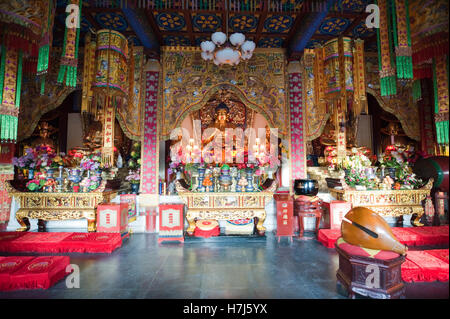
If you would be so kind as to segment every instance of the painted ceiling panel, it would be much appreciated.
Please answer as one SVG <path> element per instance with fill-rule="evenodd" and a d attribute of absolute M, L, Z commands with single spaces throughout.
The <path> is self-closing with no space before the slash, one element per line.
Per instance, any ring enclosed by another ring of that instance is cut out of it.
<path fill-rule="evenodd" d="M 346 18 L 332 17 L 328 17 L 324 19 L 324 20 L 317 31 L 316 34 L 327 35 L 337 36 L 343 33 L 348 27 L 351 24 L 352 20 Z"/>
<path fill-rule="evenodd" d="M 269 15 L 264 22 L 264 27 L 263 32 L 268 33 L 288 33 L 291 28 L 292 27 L 295 20 L 295 15 Z"/>
<path fill-rule="evenodd" d="M 259 15 L 255 14 L 256 15 L 250 14 L 233 14 L 230 16 L 229 23 L 229 27 L 232 32 L 256 32 L 259 20 Z"/>
<path fill-rule="evenodd" d="M 192 22 L 193 30 L 196 32 L 214 32 L 218 30 L 222 25 L 222 20 L 220 16 L 215 14 L 193 14 L 192 17 Z"/>
<path fill-rule="evenodd" d="M 156 22 L 158 26 L 161 31 L 186 31 L 186 22 L 184 17 L 182 13 L 168 12 L 161 12 L 159 13 L 155 12 L 154 14 Z"/>
<path fill-rule="evenodd" d="M 257 47 L 264 48 L 279 48 L 283 46 L 284 40 L 285 39 L 274 37 L 264 37 L 260 39 L 257 44 Z"/>
<path fill-rule="evenodd" d="M 112 29 L 120 32 L 132 30 L 129 27 L 128 23 L 123 14 L 119 12 L 99 12 L 95 14 L 95 19 L 98 24 L 103 28 L 108 29 Z"/>

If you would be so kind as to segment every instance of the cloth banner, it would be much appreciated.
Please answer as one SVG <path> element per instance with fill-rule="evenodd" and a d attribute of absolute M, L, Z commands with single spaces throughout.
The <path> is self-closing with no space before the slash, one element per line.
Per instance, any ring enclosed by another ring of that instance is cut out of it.
<path fill-rule="evenodd" d="M 435 112 L 436 131 L 437 141 L 440 147 L 439 154 L 448 156 L 449 152 L 449 91 L 448 87 L 449 83 L 448 76 L 448 56 L 443 55 L 434 59 L 433 67 L 434 79 Z"/>
<path fill-rule="evenodd" d="M 142 119 L 141 114 L 142 114 L 141 101 L 143 97 L 144 85 L 143 76 L 144 62 L 145 56 L 143 51 L 144 47 L 134 47 L 130 46 L 129 81 L 129 92 L 127 102 L 122 107 L 118 108 L 116 116 L 125 135 L 129 138 L 136 141 L 140 140 L 141 136 Z"/>
<path fill-rule="evenodd" d="M 302 74 L 299 72 L 289 74 L 289 86 L 291 130 L 291 154 L 292 180 L 307 178 L 306 156 L 305 139 L 304 116 L 302 86 Z"/>
<path fill-rule="evenodd" d="M 379 7 L 380 19 L 380 24 L 381 28 L 377 28 L 378 51 L 379 63 L 381 96 L 397 95 L 396 78 L 396 74 L 394 69 L 393 50 L 393 44 L 391 40 L 390 32 L 392 28 L 389 18 L 389 0 L 378 0 L 377 3 Z"/>
<path fill-rule="evenodd" d="M 65 75 L 66 77 L 65 85 L 75 87 L 77 83 L 77 76 L 78 54 L 79 46 L 80 28 L 77 26 L 70 28 L 66 25 L 64 37 L 64 41 L 60 66 L 57 82 L 63 84 Z M 77 5 L 79 9 L 78 16 L 79 20 L 81 17 L 81 9 L 83 1 L 79 0 L 67 0 L 67 4 L 73 5 Z M 72 13 L 67 13 L 68 15 Z"/>
<path fill-rule="evenodd" d="M 9 222 L 10 214 L 11 201 L 11 197 L 9 196 L 5 186 L 5 184 L 8 180 L 12 180 L 13 178 L 13 174 L 5 174 L 1 172 L 0 173 L 0 224 Z"/>
<path fill-rule="evenodd" d="M 116 97 L 107 96 L 106 99 L 106 103 L 104 113 L 103 139 L 102 158 L 102 162 L 109 165 L 113 165 L 114 155 L 114 129 L 115 111 Z"/>
<path fill-rule="evenodd" d="M 157 104 L 158 88 L 159 72 L 155 71 L 147 71 L 145 74 L 146 83 L 145 92 L 144 126 L 143 133 L 144 137 L 142 151 L 143 152 L 141 170 L 141 194 L 158 194 L 158 189 L 157 185 L 158 181 L 158 175 L 157 164 L 159 160 L 158 155 L 158 150 L 159 148 L 157 134 Z"/>
<path fill-rule="evenodd" d="M 22 65 L 23 55 L 22 51 L 18 51 L 9 49 L 5 46 L 1 46 L 0 75 L 0 136 L 1 142 L 15 142 L 17 138 L 18 117 L 22 83 Z"/>

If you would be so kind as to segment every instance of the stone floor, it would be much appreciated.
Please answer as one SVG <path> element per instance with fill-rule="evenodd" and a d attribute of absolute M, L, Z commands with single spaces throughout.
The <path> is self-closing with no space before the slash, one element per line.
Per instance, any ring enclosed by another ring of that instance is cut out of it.
<path fill-rule="evenodd" d="M 80 288 L 67 289 L 64 279 L 48 290 L 36 290 L 5 292 L 0 292 L 0 298 L 134 298 L 172 298 L 183 299 L 216 298 L 222 299 L 233 298 L 257 299 L 261 298 L 282 299 L 339 299 L 347 297 L 337 292 L 336 283 L 336 271 L 338 267 L 338 258 L 334 249 L 327 249 L 315 240 L 294 240 L 292 244 L 283 238 L 279 244 L 273 234 L 268 234 L 265 239 L 223 238 L 212 240 L 190 240 L 183 244 L 169 243 L 158 245 L 156 234 L 132 234 L 129 239 L 125 239 L 122 247 L 110 254 L 90 254 L 70 253 L 71 263 L 78 265 L 80 272 Z M 407 284 L 407 298 L 449 298 L 449 283 L 424 283 L 422 284 Z"/>

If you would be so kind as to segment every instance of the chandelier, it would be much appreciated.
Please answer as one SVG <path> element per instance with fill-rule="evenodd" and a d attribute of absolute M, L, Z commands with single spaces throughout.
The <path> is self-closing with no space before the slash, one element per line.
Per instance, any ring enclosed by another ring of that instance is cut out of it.
<path fill-rule="evenodd" d="M 202 51 L 201 56 L 205 61 L 213 60 L 214 64 L 219 65 L 227 64 L 230 65 L 237 65 L 242 60 L 246 60 L 250 59 L 256 46 L 253 41 L 245 40 L 244 34 L 240 33 L 233 33 L 229 38 L 229 44 L 227 41 L 227 35 L 222 32 L 214 32 L 211 37 L 211 41 L 203 41 L 201 44 Z"/>
<path fill-rule="evenodd" d="M 246 60 L 250 59 L 256 46 L 253 41 L 245 40 L 244 34 L 240 33 L 232 33 L 228 40 L 228 1 L 225 1 L 226 11 L 226 34 L 222 32 L 216 32 L 212 34 L 211 39 L 213 41 L 205 41 L 201 42 L 201 47 L 202 51 L 201 56 L 204 60 L 208 61 L 212 60 L 217 65 L 237 65 L 242 60 Z"/>

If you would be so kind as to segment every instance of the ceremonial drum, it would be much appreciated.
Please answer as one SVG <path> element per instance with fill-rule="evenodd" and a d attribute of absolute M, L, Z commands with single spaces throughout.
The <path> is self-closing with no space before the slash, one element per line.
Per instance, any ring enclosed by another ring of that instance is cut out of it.
<path fill-rule="evenodd" d="M 345 37 L 342 38 L 343 44 L 343 52 L 341 53 L 339 49 L 339 38 L 333 39 L 325 43 L 324 47 L 325 55 L 324 63 L 325 69 L 325 75 L 326 87 L 325 92 L 328 96 L 338 94 L 341 92 L 341 72 L 345 71 L 345 81 L 346 91 L 354 92 L 353 77 L 353 61 L 352 42 L 351 38 Z M 341 61 L 343 61 L 343 65 L 341 65 Z"/>
<path fill-rule="evenodd" d="M 416 175 L 422 179 L 427 180 L 433 178 L 434 182 L 433 186 L 441 191 L 445 192 L 449 192 L 449 157 L 443 156 L 436 156 L 424 159 L 419 159 L 415 164 L 413 170 Z"/>
<path fill-rule="evenodd" d="M 97 31 L 96 64 L 96 71 L 92 87 L 93 90 L 102 91 L 106 95 L 126 95 L 128 91 L 127 79 L 128 67 L 127 61 L 128 57 L 128 42 L 124 35 L 116 31 L 105 29 Z"/>

